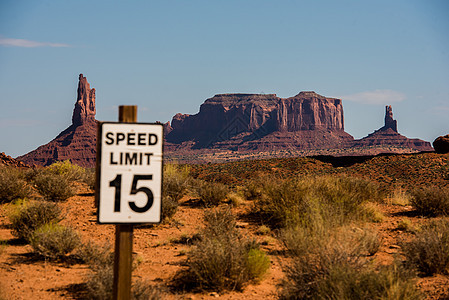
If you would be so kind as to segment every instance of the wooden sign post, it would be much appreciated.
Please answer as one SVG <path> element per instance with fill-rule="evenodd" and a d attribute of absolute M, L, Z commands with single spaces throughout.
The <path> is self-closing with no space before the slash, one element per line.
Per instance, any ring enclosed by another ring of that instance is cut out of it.
<path fill-rule="evenodd" d="M 133 224 L 150 223 L 159 223 L 161 219 L 162 177 L 162 162 L 163 124 L 137 123 L 137 106 L 119 106 L 119 122 L 99 122 L 97 137 L 97 170 L 96 201 L 98 212 L 98 223 L 116 224 L 113 294 L 113 299 L 127 300 L 131 298 L 132 249 L 133 243 Z"/>
<path fill-rule="evenodd" d="M 132 264 L 133 229 L 133 224 L 121 224 L 116 225 L 115 240 L 114 278 L 113 289 L 113 300 L 127 300 L 131 299 L 131 286 Z M 137 106 L 119 106 L 119 122 L 124 123 L 137 122 Z"/>

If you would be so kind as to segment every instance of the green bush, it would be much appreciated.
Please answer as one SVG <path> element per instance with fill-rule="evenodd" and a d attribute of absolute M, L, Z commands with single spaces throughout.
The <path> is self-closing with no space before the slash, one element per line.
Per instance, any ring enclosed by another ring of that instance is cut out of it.
<path fill-rule="evenodd" d="M 0 203 L 5 202 L 10 202 L 17 199 L 22 198 L 26 198 L 30 197 L 32 193 L 32 188 L 25 180 L 19 169 L 1 166 L 0 167 Z"/>
<path fill-rule="evenodd" d="M 30 244 L 32 247 L 34 252 L 39 255 L 54 260 L 58 260 L 62 259 L 80 245 L 80 238 L 76 231 L 69 227 L 66 227 L 58 224 L 50 223 L 51 224 L 46 224 L 36 229 L 30 237 Z"/>
<path fill-rule="evenodd" d="M 421 189 L 417 189 L 412 192 L 411 204 L 420 214 L 433 216 L 444 215 L 449 215 L 449 188 L 430 187 L 426 187 Z"/>
<path fill-rule="evenodd" d="M 214 210 L 205 213 L 206 226 L 201 234 L 201 238 L 195 243 L 195 247 L 188 255 L 187 265 L 189 269 L 183 280 L 187 281 L 187 284 L 200 289 L 217 291 L 226 290 L 241 290 L 247 282 L 259 280 L 266 273 L 270 263 L 268 258 L 262 251 L 258 249 L 258 245 L 253 241 L 242 238 L 237 228 L 235 219 L 230 210 Z"/>
<path fill-rule="evenodd" d="M 12 234 L 17 237 L 29 241 L 34 231 L 38 228 L 46 224 L 57 223 L 62 220 L 61 211 L 57 204 L 44 201 L 18 201 L 15 205 L 11 214 L 9 217 L 11 222 Z"/>
<path fill-rule="evenodd" d="M 190 180 L 189 174 L 190 170 L 189 170 L 188 166 L 180 166 L 172 164 L 164 164 L 163 179 L 163 197 L 171 197 L 171 199 L 177 202 L 185 195 L 188 189 L 189 180 Z"/>
<path fill-rule="evenodd" d="M 379 201 L 383 198 L 378 187 L 373 183 L 361 179 L 345 177 L 320 177 L 316 178 L 305 178 L 301 179 L 295 178 L 288 180 L 267 181 L 263 188 L 264 191 L 263 196 L 256 201 L 255 209 L 264 219 L 269 221 L 273 226 L 278 227 L 310 226 L 322 219 L 324 219 L 329 226 L 338 226 L 356 220 L 365 218 L 371 213 L 365 208 L 365 203 L 369 201 Z"/>
<path fill-rule="evenodd" d="M 34 181 L 35 186 L 37 190 L 45 199 L 53 201 L 63 201 L 67 199 L 75 194 L 74 189 L 72 183 L 67 176 L 55 173 L 55 172 L 44 169 L 35 176 Z"/>
<path fill-rule="evenodd" d="M 284 233 L 284 240 L 292 257 L 292 262 L 284 268 L 286 276 L 282 284 L 281 299 L 421 299 L 421 295 L 416 288 L 412 274 L 397 264 L 375 270 L 367 255 L 371 254 L 366 241 L 366 235 L 357 230 L 349 228 L 340 228 L 335 231 L 326 230 L 310 231 L 310 229 L 299 228 L 294 233 L 291 229 Z"/>
<path fill-rule="evenodd" d="M 84 179 L 86 175 L 86 172 L 84 168 L 77 165 L 71 163 L 69 159 L 64 161 L 60 161 L 56 162 L 49 166 L 47 168 L 48 171 L 56 175 L 59 175 L 66 178 L 67 180 L 71 182 L 76 181 L 80 181 Z"/>
<path fill-rule="evenodd" d="M 227 186 L 223 184 L 214 182 L 198 182 L 196 191 L 199 198 L 203 205 L 207 207 L 211 207 L 219 205 L 223 201 L 225 200 L 229 191 Z"/>
<path fill-rule="evenodd" d="M 402 243 L 401 245 L 408 264 L 417 268 L 421 272 L 426 275 L 431 275 L 436 273 L 443 274 L 449 274 L 449 220 L 440 220 L 438 221 L 434 221 L 420 230 L 411 241 Z"/>

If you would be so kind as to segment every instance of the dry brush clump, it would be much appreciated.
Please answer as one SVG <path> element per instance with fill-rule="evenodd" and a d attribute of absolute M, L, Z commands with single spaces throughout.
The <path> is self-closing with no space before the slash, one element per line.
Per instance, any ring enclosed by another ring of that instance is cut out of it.
<path fill-rule="evenodd" d="M 221 183 L 215 182 L 197 181 L 195 191 L 201 203 L 206 207 L 212 207 L 217 206 L 221 203 L 226 199 L 229 192 L 229 188 L 225 185 Z"/>
<path fill-rule="evenodd" d="M 19 169 L 5 166 L 0 166 L 0 203 L 10 202 L 20 198 L 29 198 L 32 194 L 33 191 L 30 185 L 28 184 L 24 175 Z"/>
<path fill-rule="evenodd" d="M 265 183 L 262 197 L 255 202 L 255 212 L 261 215 L 264 219 L 269 221 L 273 226 L 282 228 L 300 226 L 308 226 L 321 219 L 325 219 L 327 223 L 331 223 L 335 226 L 340 225 L 355 220 L 372 217 L 372 208 L 367 209 L 366 203 L 381 201 L 383 196 L 377 185 L 369 181 L 357 178 L 343 177 L 315 177 L 295 178 L 287 180 L 273 180 Z"/>
<path fill-rule="evenodd" d="M 113 295 L 114 267 L 114 253 L 110 245 L 108 244 L 99 245 L 89 241 L 78 248 L 76 255 L 79 259 L 88 265 L 92 272 L 88 274 L 86 284 L 86 293 L 85 297 L 88 299 L 103 300 L 107 300 L 112 299 Z M 153 286 L 140 280 L 136 280 L 133 284 L 131 290 L 131 298 L 137 300 L 143 299 L 150 300 L 162 299 L 163 295 L 162 289 L 156 286 Z M 133 268 L 138 267 L 134 260 Z"/>
<path fill-rule="evenodd" d="M 80 245 L 80 238 L 77 232 L 70 227 L 67 227 L 59 224 L 49 223 L 50 224 L 45 224 L 34 231 L 30 238 L 30 245 L 32 246 L 34 253 L 52 260 L 62 260 Z"/>
<path fill-rule="evenodd" d="M 415 237 L 410 241 L 406 242 L 402 242 L 401 246 L 408 265 L 417 268 L 423 275 L 431 275 L 436 273 L 448 275 L 449 273 L 449 220 L 435 220 L 426 226 L 423 226 L 421 230 L 415 233 Z"/>
<path fill-rule="evenodd" d="M 432 186 L 434 187 L 425 187 L 418 189 L 413 190 L 412 194 L 411 203 L 412 205 L 420 214 L 432 216 L 445 215 L 449 215 L 449 188 L 444 188 L 438 187 Z"/>
<path fill-rule="evenodd" d="M 270 262 L 266 254 L 260 250 L 258 244 L 251 240 L 243 238 L 237 228 L 235 218 L 229 209 L 213 210 L 205 212 L 206 227 L 200 234 L 200 239 L 194 244 L 194 248 L 188 254 L 187 265 L 189 270 L 179 273 L 176 279 L 177 283 L 183 287 L 204 290 L 222 291 L 223 290 L 242 290 L 247 282 L 260 280 L 269 268 Z"/>
<path fill-rule="evenodd" d="M 190 172 L 188 166 L 182 166 L 174 164 L 166 164 L 163 171 L 162 204 L 162 219 L 167 220 L 173 217 L 178 209 L 179 201 L 188 191 L 191 180 L 189 173 Z"/>

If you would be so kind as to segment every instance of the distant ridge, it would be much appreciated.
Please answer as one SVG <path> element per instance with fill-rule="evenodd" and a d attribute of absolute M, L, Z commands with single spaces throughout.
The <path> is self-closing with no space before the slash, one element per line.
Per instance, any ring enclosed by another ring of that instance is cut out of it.
<path fill-rule="evenodd" d="M 369 155 L 384 153 L 410 153 L 424 151 L 434 151 L 429 142 L 417 139 L 410 139 L 398 133 L 398 122 L 394 120 L 391 106 L 386 107 L 384 126 L 364 138 L 356 140 L 344 130 L 343 104 L 341 99 L 325 97 L 313 91 L 302 91 L 295 96 L 283 99 L 274 94 L 260 94 L 234 93 L 218 94 L 208 99 L 201 105 L 198 113 L 193 115 L 177 113 L 170 122 L 164 123 L 165 142 L 164 146 L 166 158 L 183 162 L 202 162 L 245 158 L 276 157 L 281 156 L 328 155 L 338 156 Z M 24 155 L 16 158 L 26 164 L 46 166 L 58 161 L 67 160 L 84 167 L 94 167 L 96 156 L 96 100 L 95 89 L 90 87 L 86 77 L 80 74 L 78 83 L 77 96 L 72 116 L 72 124 L 51 141 Z M 213 156 L 219 152 L 221 157 Z"/>

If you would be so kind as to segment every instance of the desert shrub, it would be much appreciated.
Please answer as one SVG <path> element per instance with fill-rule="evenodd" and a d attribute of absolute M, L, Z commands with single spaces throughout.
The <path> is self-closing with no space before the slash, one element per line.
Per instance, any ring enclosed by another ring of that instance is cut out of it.
<path fill-rule="evenodd" d="M 305 226 L 310 226 L 324 218 L 329 226 L 341 225 L 350 221 L 367 217 L 370 213 L 366 208 L 365 204 L 369 201 L 379 201 L 383 198 L 375 184 L 365 180 L 355 178 L 341 177 L 319 177 L 317 178 L 305 178 L 301 179 L 295 178 L 283 181 L 274 181 L 266 182 L 263 188 L 264 192 L 262 197 L 256 202 L 255 209 L 264 219 L 269 221 L 274 227 Z"/>
<path fill-rule="evenodd" d="M 93 269 L 101 267 L 108 266 L 112 265 L 114 261 L 114 253 L 112 250 L 111 245 L 107 244 L 101 245 L 101 246 L 90 241 L 81 245 L 77 249 L 76 255 L 78 259 L 87 264 Z"/>
<path fill-rule="evenodd" d="M 169 196 L 163 196 L 162 199 L 162 209 L 161 214 L 162 214 L 161 218 L 162 220 L 166 220 L 170 219 L 174 216 L 178 209 L 179 204 L 178 203 L 178 202 L 174 200 Z"/>
<path fill-rule="evenodd" d="M 147 284 L 140 280 L 137 280 L 132 286 L 132 299 L 137 300 L 159 300 L 163 298 L 163 294 L 161 288 Z"/>
<path fill-rule="evenodd" d="M 373 265 L 367 257 L 370 251 L 371 237 L 349 228 L 341 228 L 335 231 L 298 228 L 294 231 L 290 228 L 288 232 L 284 232 L 284 241 L 292 256 L 292 263 L 284 267 L 286 277 L 282 283 L 281 299 L 422 299 L 412 279 L 412 273 L 397 265 L 382 267 L 378 270 L 374 269 Z"/>
<path fill-rule="evenodd" d="M 80 245 L 80 238 L 77 232 L 72 229 L 73 228 L 63 226 L 58 224 L 50 223 L 51 224 L 46 224 L 36 229 L 30 237 L 30 244 L 36 254 L 54 260 L 62 259 Z"/>
<path fill-rule="evenodd" d="M 198 194 L 199 199 L 206 207 L 210 207 L 219 205 L 223 201 L 225 200 L 229 191 L 226 185 L 220 183 L 212 182 L 198 182 L 196 190 L 197 196 Z"/>
<path fill-rule="evenodd" d="M 449 274 L 449 221 L 445 220 L 440 220 L 438 221 L 434 221 L 420 230 L 410 242 L 401 242 L 402 249 L 407 261 L 410 266 L 414 266 L 421 272 L 426 275 L 431 275 L 436 273 L 445 274 Z"/>
<path fill-rule="evenodd" d="M 30 238 L 35 230 L 45 224 L 57 223 L 62 220 L 61 209 L 54 203 L 43 201 L 19 201 L 15 205 L 10 216 L 9 217 L 11 222 L 12 234 L 17 237 L 29 241 Z"/>
<path fill-rule="evenodd" d="M 425 187 L 420 189 L 415 189 L 412 193 L 411 205 L 420 213 L 424 215 L 436 216 L 439 215 L 449 215 L 449 188 L 431 187 Z"/>
<path fill-rule="evenodd" d="M 59 161 L 54 163 L 46 168 L 48 171 L 56 175 L 59 175 L 66 178 L 68 180 L 72 182 L 75 181 L 79 181 L 84 179 L 85 175 L 86 172 L 84 168 L 77 165 L 71 163 L 69 159 L 64 161 Z"/>
<path fill-rule="evenodd" d="M 0 166 L 0 203 L 5 202 L 10 202 L 16 199 L 21 198 L 26 198 L 30 197 L 32 193 L 32 189 L 30 185 L 25 181 L 24 177 L 19 170 L 15 168 L 5 167 Z"/>
<path fill-rule="evenodd" d="M 205 213 L 206 226 L 201 234 L 201 238 L 196 243 L 194 248 L 188 255 L 187 265 L 189 269 L 183 279 L 193 286 L 206 290 L 241 290 L 246 282 L 259 280 L 266 272 L 270 263 L 268 257 L 258 248 L 258 244 L 253 241 L 242 238 L 237 228 L 235 219 L 230 210 L 213 210 Z"/>
<path fill-rule="evenodd" d="M 92 269 L 95 272 L 90 273 L 87 280 L 86 285 L 87 299 L 103 300 L 107 300 L 112 299 L 114 275 L 113 264 L 102 266 Z"/>
<path fill-rule="evenodd" d="M 81 179 L 81 181 L 87 184 L 91 190 L 95 190 L 96 182 L 96 172 L 95 168 L 86 168 L 83 176 Z"/>
<path fill-rule="evenodd" d="M 69 178 L 63 175 L 44 169 L 35 176 L 34 181 L 35 186 L 37 190 L 45 199 L 53 201 L 63 201 L 67 199 L 75 194 L 74 189 L 72 183 Z"/>
<path fill-rule="evenodd" d="M 189 174 L 190 170 L 189 170 L 188 166 L 181 166 L 173 164 L 165 164 L 163 172 L 163 195 L 171 197 L 171 199 L 177 202 L 185 195 L 188 189 L 189 180 L 190 180 Z"/>
<path fill-rule="evenodd" d="M 261 198 L 263 193 L 263 188 L 262 190 L 263 183 L 258 180 L 250 180 L 245 186 L 244 190 L 244 194 L 245 198 L 249 200 L 253 200 Z"/>

